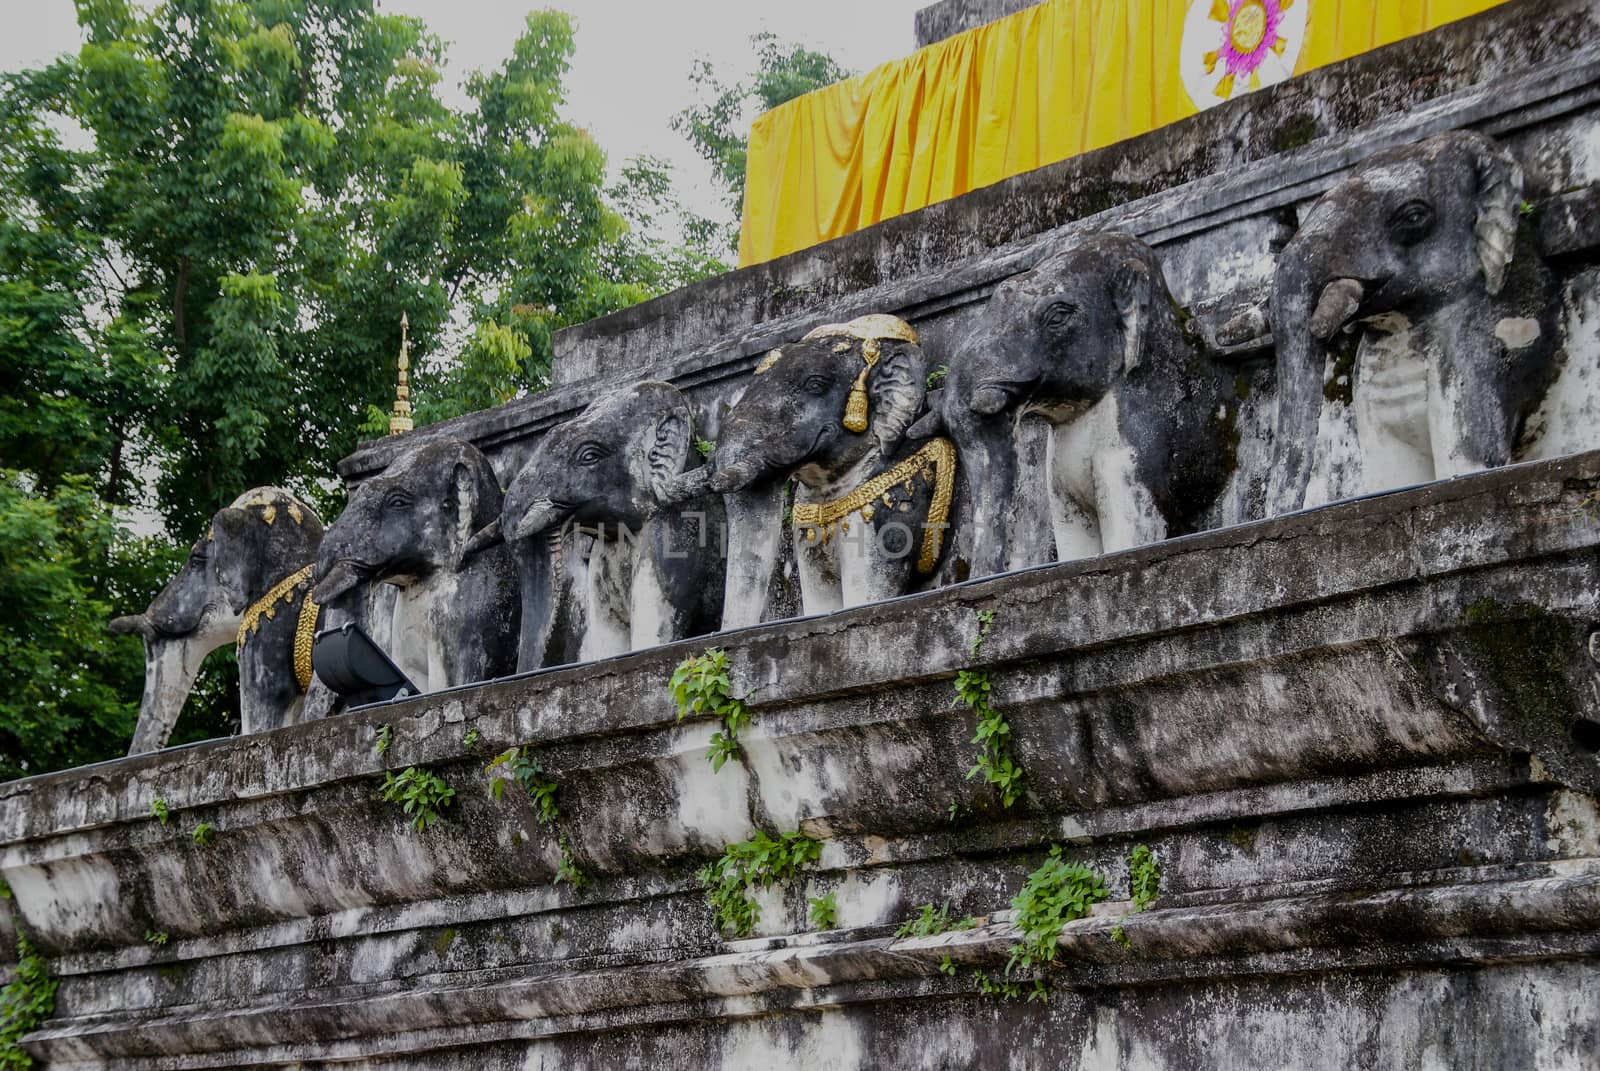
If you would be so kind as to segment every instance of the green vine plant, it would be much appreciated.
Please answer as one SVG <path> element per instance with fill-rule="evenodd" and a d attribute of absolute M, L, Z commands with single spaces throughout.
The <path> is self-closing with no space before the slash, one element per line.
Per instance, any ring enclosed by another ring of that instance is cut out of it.
<path fill-rule="evenodd" d="M 729 845 L 719 859 L 701 868 L 697 873 L 722 933 L 735 937 L 749 936 L 760 919 L 760 906 L 750 895 L 756 888 L 764 888 L 792 878 L 804 867 L 816 863 L 820 857 L 821 843 L 798 832 L 783 833 L 776 840 L 760 830 L 750 840 Z"/>
<path fill-rule="evenodd" d="M 375 749 L 377 754 L 382 755 L 386 754 L 392 744 L 392 727 L 386 724 L 377 727 L 375 734 Z"/>
<path fill-rule="evenodd" d="M 575 889 L 580 889 L 587 885 L 589 880 L 578 865 L 577 859 L 567 840 L 563 838 L 560 843 L 561 851 L 561 859 L 554 880 L 555 884 L 566 882 Z"/>
<path fill-rule="evenodd" d="M 159 947 L 163 947 L 169 942 L 169 935 L 166 931 L 160 930 L 147 930 L 144 936 L 144 940 L 153 946 Z"/>
<path fill-rule="evenodd" d="M 992 707 L 990 700 L 992 685 L 987 671 L 963 670 L 958 672 L 955 684 L 957 702 L 966 706 L 978 716 L 978 729 L 971 742 L 982 747 L 979 756 L 966 775 L 968 781 L 980 775 L 999 792 L 1003 807 L 1010 807 L 1023 795 L 1023 772 L 1010 752 L 1011 729 L 1003 714 Z"/>
<path fill-rule="evenodd" d="M 1600 491 L 1594 491 L 1583 498 L 1577 503 L 1576 513 L 1586 516 L 1595 523 L 1600 523 Z"/>
<path fill-rule="evenodd" d="M 31 1057 L 19 1044 L 20 1038 L 36 1029 L 53 1015 L 58 982 L 49 975 L 45 961 L 34 949 L 26 936 L 18 935 L 18 960 L 13 977 L 0 991 L 0 1069 L 25 1069 L 33 1066 Z"/>
<path fill-rule="evenodd" d="M 1161 874 L 1159 862 L 1154 853 L 1147 845 L 1137 845 L 1128 857 L 1130 880 L 1130 898 L 1133 904 L 1133 914 L 1145 911 L 1158 899 Z M 1112 938 L 1126 947 L 1132 944 L 1120 922 L 1112 931 Z"/>
<path fill-rule="evenodd" d="M 687 658 L 677 666 L 668 682 L 680 722 L 689 716 L 711 714 L 721 719 L 722 727 L 712 735 L 708 756 L 714 772 L 719 772 L 727 760 L 738 753 L 737 737 L 741 729 L 751 719 L 742 700 L 730 696 L 729 660 L 724 649 L 713 648 L 700 655 Z"/>
<path fill-rule="evenodd" d="M 926 388 L 931 391 L 937 388 L 945 379 L 949 373 L 949 368 L 948 364 L 941 364 L 929 373 L 926 378 Z"/>
<path fill-rule="evenodd" d="M 492 777 L 490 783 L 491 795 L 496 799 L 501 799 L 508 781 L 519 785 L 533 800 L 539 825 L 550 826 L 562 815 L 556 799 L 559 784 L 544 776 L 545 771 L 529 750 L 518 747 L 512 747 L 494 758 L 485 768 L 485 772 L 501 771 Z"/>
<path fill-rule="evenodd" d="M 836 894 L 830 891 L 825 896 L 808 898 L 808 915 L 811 923 L 817 930 L 830 930 L 835 927 L 837 918 L 837 909 Z"/>
<path fill-rule="evenodd" d="M 918 914 L 905 921 L 895 932 L 895 938 L 913 938 L 935 936 L 946 932 L 970 930 L 977 926 L 977 920 L 971 916 L 953 920 L 948 903 L 935 907 L 931 902 L 920 906 Z"/>
<path fill-rule="evenodd" d="M 475 747 L 481 738 L 480 731 L 474 728 L 467 731 L 463 736 L 461 743 L 462 748 L 470 750 Z"/>
<path fill-rule="evenodd" d="M 703 457 L 709 457 L 714 450 L 716 445 L 714 441 L 707 440 L 702 438 L 695 438 L 695 447 L 698 453 Z"/>
<path fill-rule="evenodd" d="M 443 778 L 429 770 L 411 766 L 397 776 L 391 772 L 386 773 L 379 795 L 386 802 L 403 804 L 403 811 L 416 831 L 421 832 L 440 818 L 440 812 L 451 805 L 456 793 Z"/>
<path fill-rule="evenodd" d="M 161 825 L 165 826 L 168 822 L 170 817 L 170 813 L 168 805 L 164 799 L 158 797 L 152 801 L 149 814 L 159 821 Z"/>
<path fill-rule="evenodd" d="M 206 846 L 213 842 L 215 835 L 215 826 L 208 822 L 199 822 L 192 832 L 192 838 L 197 845 Z"/>
<path fill-rule="evenodd" d="M 977 611 L 976 616 L 980 629 L 970 645 L 970 653 L 973 658 L 978 657 L 984 644 L 992 631 L 997 614 L 997 611 L 991 609 Z"/>
<path fill-rule="evenodd" d="M 1104 876 L 1086 865 L 1066 861 L 1059 845 L 1053 845 L 1043 865 L 1030 874 L 1022 889 L 1012 902 L 1022 939 L 1013 946 L 1005 970 L 1006 979 L 1010 981 L 1016 971 L 1035 971 L 1056 961 L 1060 934 L 1067 923 L 1087 916 L 1094 904 L 1106 900 L 1109 894 Z"/>

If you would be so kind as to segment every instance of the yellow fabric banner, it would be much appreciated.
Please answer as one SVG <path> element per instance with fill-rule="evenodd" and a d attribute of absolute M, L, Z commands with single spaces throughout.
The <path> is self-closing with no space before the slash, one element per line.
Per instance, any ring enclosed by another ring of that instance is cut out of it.
<path fill-rule="evenodd" d="M 787 103 L 757 118 L 750 139 L 740 265 L 759 263 L 1059 160 L 1155 129 L 1233 97 L 1496 6 L 1505 0 L 1051 0 L 946 40 L 862 75 Z"/>

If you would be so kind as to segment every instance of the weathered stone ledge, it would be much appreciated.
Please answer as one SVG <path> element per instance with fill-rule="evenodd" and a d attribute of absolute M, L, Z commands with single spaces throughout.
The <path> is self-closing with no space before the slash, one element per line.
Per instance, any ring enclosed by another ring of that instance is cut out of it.
<path fill-rule="evenodd" d="M 998 967 L 1013 936 L 1001 913 L 1049 842 L 1062 842 L 1126 896 L 1128 850 L 1147 843 L 1163 862 L 1162 902 L 1127 924 L 1131 954 L 1106 939 L 1117 907 L 1068 928 L 1059 1002 L 1115 1001 L 1124 987 L 1203 985 L 1233 1001 L 1257 974 L 1274 977 L 1276 998 L 1328 1011 L 1334 975 L 1376 970 L 1361 986 L 1398 986 L 1494 958 L 1504 976 L 1571 969 L 1595 981 L 1600 765 L 1585 726 L 1600 723 L 1600 674 L 1589 641 L 1600 626 L 1600 452 L 1496 471 L 1085 561 L 1053 565 L 823 617 L 796 620 L 359 711 L 341 718 L 0 785 L 0 866 L 21 923 L 62 981 L 55 1020 L 28 1043 L 55 1066 L 210 1067 L 349 1058 L 378 1066 L 517 1066 L 537 1052 L 560 1061 L 610 1063 L 622 1042 L 671 1061 L 704 1016 L 720 1016 L 725 1041 L 692 1043 L 710 1066 L 744 1066 L 750 1053 L 726 1038 L 847 1034 L 889 1062 L 906 1062 L 852 1012 L 900 1023 L 937 1005 L 961 1031 L 1012 1017 L 938 972 L 941 957 Z M 824 842 L 820 862 L 793 882 L 761 893 L 762 921 L 750 941 L 723 943 L 693 875 L 698 865 L 756 829 L 800 829 Z M 741 738 L 743 757 L 714 774 L 704 758 L 710 723 L 678 724 L 664 682 L 681 657 L 723 644 L 756 720 Z M 990 671 L 1030 793 L 1008 812 L 967 771 L 973 717 L 951 706 L 950 676 L 973 665 Z M 561 787 L 557 830 L 540 828 L 528 800 L 490 799 L 483 763 L 510 744 L 529 746 Z M 420 835 L 372 794 L 379 774 L 414 764 L 437 769 L 460 794 L 442 821 Z M 890 930 L 927 901 L 995 920 L 989 927 L 927 945 L 891 941 Z M 806 935 L 806 898 L 834 892 L 840 930 Z M 583 890 L 553 884 L 564 841 L 592 880 Z M 1027 1027 L 1061 1039 L 1075 1030 L 1054 1006 Z M 996 610 L 995 627 L 974 658 L 977 609 Z M 218 829 L 205 848 L 188 835 L 199 820 Z M 173 815 L 166 827 L 148 816 L 158 795 Z M 386 755 L 372 747 L 379 724 L 394 730 Z"/>

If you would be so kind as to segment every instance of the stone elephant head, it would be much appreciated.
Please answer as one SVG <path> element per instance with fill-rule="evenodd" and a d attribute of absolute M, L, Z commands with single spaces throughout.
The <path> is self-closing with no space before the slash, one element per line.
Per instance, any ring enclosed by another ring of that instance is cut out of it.
<path fill-rule="evenodd" d="M 1003 282 L 957 346 L 936 409 L 912 430 L 916 436 L 947 429 L 960 448 L 972 538 L 965 546 L 974 575 L 1120 549 L 1190 530 L 1213 499 L 1231 465 L 1225 438 L 1230 403 L 1222 377 L 1169 292 L 1159 261 L 1148 245 L 1130 235 L 1111 233 L 1075 238 L 1031 269 Z M 1019 449 L 1021 419 L 1032 414 L 1053 425 L 1042 456 Z M 1048 504 L 1048 523 L 1041 523 L 1035 504 Z"/>
<path fill-rule="evenodd" d="M 409 448 L 381 473 L 368 479 L 353 492 L 345 510 L 329 528 L 316 560 L 314 596 L 319 603 L 352 606 L 372 584 L 388 583 L 399 589 L 391 627 L 391 656 L 419 687 L 429 691 L 509 674 L 514 670 L 519 614 L 512 563 L 503 544 L 468 552 L 473 535 L 499 518 L 504 498 L 497 478 L 487 459 L 471 444 L 451 438 L 431 438 Z"/>
<path fill-rule="evenodd" d="M 112 633 L 141 635 L 145 646 L 146 672 L 139 719 L 129 754 L 158 750 L 166 744 L 205 656 L 239 638 L 246 613 L 271 590 L 310 564 L 324 536 L 323 525 L 313 509 L 285 490 L 266 487 L 250 490 L 214 516 L 184 564 L 143 613 L 115 619 L 107 626 Z M 279 657 L 251 672 L 241 659 L 241 729 L 247 733 L 291 723 L 299 710 L 304 689 L 297 686 L 289 659 L 279 650 L 286 641 L 281 624 L 292 623 L 290 613 L 257 645 L 273 647 Z M 306 586 L 303 582 L 289 597 L 302 599 Z"/>
<path fill-rule="evenodd" d="M 647 381 L 612 391 L 545 436 L 512 481 L 505 498 L 499 530 L 514 551 L 521 583 L 522 631 L 517 668 L 528 671 L 560 660 L 559 650 L 572 650 L 572 632 L 577 631 L 577 657 L 587 660 L 715 631 L 721 611 L 720 504 L 715 500 L 667 503 L 667 486 L 698 464 L 691 407 L 681 393 L 668 383 Z M 553 564 L 563 559 L 559 548 L 574 529 L 587 551 L 576 590 L 582 601 L 577 613 L 561 613 L 562 580 Z"/>
<path fill-rule="evenodd" d="M 859 468 L 893 456 L 903 444 L 906 432 L 921 410 L 926 392 L 926 362 L 914 333 L 893 317 L 869 316 L 845 325 L 825 325 L 810 332 L 802 341 L 781 346 L 764 359 L 747 389 L 723 420 L 721 433 L 708 465 L 711 489 L 724 494 L 792 476 L 807 486 L 821 489 Z"/>
<path fill-rule="evenodd" d="M 803 609 L 809 614 L 906 592 L 925 569 L 928 551 L 937 557 L 944 533 L 924 539 L 930 509 L 941 509 L 934 482 L 952 474 L 955 460 L 909 459 L 906 432 L 924 404 L 927 372 L 924 354 L 910 325 L 891 315 L 869 315 L 845 324 L 829 324 L 771 352 L 757 367 L 747 388 L 723 419 L 719 439 L 705 469 L 674 482 L 673 494 L 708 487 L 724 495 L 730 531 L 723 628 L 761 621 L 767 602 L 769 581 L 782 538 L 783 488 L 791 478 L 795 481 L 793 515 Z M 854 511 L 840 505 L 879 481 L 897 464 L 906 467 L 906 499 L 895 504 L 893 495 L 867 496 Z M 839 511 L 838 523 L 804 524 L 804 516 L 829 516 Z M 894 521 L 904 533 L 873 544 Z M 913 477 L 926 474 L 926 487 L 915 489 Z M 834 534 L 852 537 L 834 542 Z"/>
<path fill-rule="evenodd" d="M 1498 143 L 1476 132 L 1455 131 L 1373 155 L 1318 201 L 1278 260 L 1270 312 L 1278 354 L 1276 461 L 1268 489 L 1268 511 L 1285 512 L 1304 505 L 1325 401 L 1353 393 L 1364 477 L 1349 490 L 1377 490 L 1504 464 L 1509 460 L 1526 415 L 1549 383 L 1559 327 L 1557 290 L 1519 219 L 1524 175 L 1515 159 Z"/>

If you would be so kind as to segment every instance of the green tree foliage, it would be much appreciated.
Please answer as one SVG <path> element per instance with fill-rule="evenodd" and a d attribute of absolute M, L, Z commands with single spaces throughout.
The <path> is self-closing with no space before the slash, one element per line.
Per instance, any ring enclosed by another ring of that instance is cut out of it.
<path fill-rule="evenodd" d="M 499 403 L 547 382 L 552 332 L 722 268 L 709 257 L 652 238 L 652 225 L 672 204 L 658 166 L 639 164 L 608 191 L 605 155 L 586 133 L 560 118 L 574 34 L 566 14 L 534 12 L 503 65 L 465 78 L 469 106 L 454 110 L 441 99 L 445 47 L 418 19 L 381 12 L 373 0 L 77 0 L 82 47 L 41 69 L 0 75 L 0 368 L 9 389 L 0 398 L 0 598 L 17 610 L 0 623 L 0 662 L 16 686 L 0 703 L 0 778 L 116 755 L 126 746 L 140 691 L 142 662 L 136 642 L 102 634 L 107 617 L 142 609 L 212 513 L 252 485 L 294 488 L 332 516 L 341 504 L 334 468 L 392 396 L 402 311 L 409 316 L 420 423 Z M 204 673 L 181 726 L 220 732 L 235 711 L 230 657 Z M 112 520 L 117 507 L 153 505 L 168 535 L 138 541 Z"/>
<path fill-rule="evenodd" d="M 749 81 L 723 82 L 710 63 L 701 59 L 691 70 L 690 77 L 700 101 L 674 118 L 673 125 L 711 165 L 715 179 L 726 191 L 727 203 L 736 220 L 743 216 L 749 125 L 754 115 L 773 109 L 790 100 L 851 77 L 851 73 L 829 56 L 791 43 L 781 43 L 774 33 L 764 32 L 750 37 L 756 52 L 757 70 Z M 737 225 L 725 240 L 737 247 Z"/>

